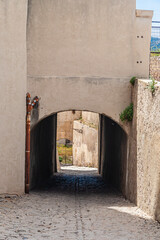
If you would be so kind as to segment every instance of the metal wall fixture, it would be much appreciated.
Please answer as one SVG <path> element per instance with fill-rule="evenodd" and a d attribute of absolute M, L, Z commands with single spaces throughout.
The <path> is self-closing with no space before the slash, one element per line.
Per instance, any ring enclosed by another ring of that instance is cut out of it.
<path fill-rule="evenodd" d="M 28 93 L 27 92 L 26 99 L 26 143 L 25 160 L 25 193 L 29 193 L 30 176 L 30 130 L 31 116 L 31 112 L 32 110 L 39 101 L 39 98 L 36 96 L 31 102 L 31 95 Z"/>

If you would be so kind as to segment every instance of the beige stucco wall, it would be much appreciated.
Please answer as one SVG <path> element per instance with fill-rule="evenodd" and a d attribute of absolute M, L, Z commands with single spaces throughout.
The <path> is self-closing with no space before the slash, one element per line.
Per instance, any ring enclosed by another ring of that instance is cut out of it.
<path fill-rule="evenodd" d="M 0 67 L 0 93 L 1 99 L 0 106 L 1 110 L 0 119 L 0 193 L 24 193 L 24 180 L 25 158 L 25 105 L 26 83 L 26 31 L 27 9 L 27 0 L 7 0 L 3 1 L 1 0 L 0 3 Z"/>
<path fill-rule="evenodd" d="M 93 128 L 78 121 L 74 121 L 73 130 L 73 165 L 79 166 L 96 167 L 97 169 L 98 165 L 98 129 Z"/>
<path fill-rule="evenodd" d="M 152 21 L 153 11 L 136 10 L 136 15 L 134 27 L 134 36 L 133 38 L 134 46 L 132 50 L 132 54 L 134 59 L 133 67 L 134 71 L 133 75 L 140 78 L 148 78 L 149 76 L 149 69 L 150 51 L 151 33 L 151 29 Z"/>
<path fill-rule="evenodd" d="M 160 221 L 160 84 L 157 85 L 157 89 L 154 96 L 152 96 L 151 91 L 147 87 L 148 81 L 139 81 L 138 85 L 137 106 L 137 202 L 138 206 L 142 208 L 143 210 L 151 215 Z"/>
<path fill-rule="evenodd" d="M 29 0 L 28 31 L 28 74 L 36 76 L 77 76 L 104 76 L 109 77 L 113 76 L 118 77 L 131 76 L 134 72 L 132 64 L 133 57 L 132 52 L 132 47 L 133 29 L 135 18 L 135 14 L 136 0 L 100 0 L 70 0 Z"/>
<path fill-rule="evenodd" d="M 39 109 L 39 117 L 40 119 L 51 114 L 55 112 L 71 110 L 84 110 L 92 111 L 98 113 L 103 113 L 112 118 L 119 123 L 119 115 L 123 110 L 129 104 L 131 100 L 131 87 L 128 78 L 124 79 L 116 78 L 103 78 L 93 77 L 89 78 L 83 77 L 74 77 L 70 78 L 62 77 L 28 77 L 28 88 L 32 96 L 35 96 L 35 94 L 41 97 Z"/>
<path fill-rule="evenodd" d="M 136 0 L 122 0 L 118 1 L 102 0 L 99 4 L 99 0 L 51 0 L 41 0 L 29 0 L 28 23 L 27 31 L 28 75 L 28 91 L 31 92 L 32 96 L 37 95 L 41 97 L 40 108 L 40 119 L 54 112 L 68 110 L 86 110 L 105 114 L 119 123 L 119 113 L 131 102 L 131 90 L 129 80 L 132 76 L 148 77 L 149 73 L 148 62 L 150 38 L 150 32 L 152 12 L 147 11 L 135 12 Z M 137 36 L 143 33 L 143 38 L 138 39 Z M 137 61 L 143 62 L 137 65 Z"/>

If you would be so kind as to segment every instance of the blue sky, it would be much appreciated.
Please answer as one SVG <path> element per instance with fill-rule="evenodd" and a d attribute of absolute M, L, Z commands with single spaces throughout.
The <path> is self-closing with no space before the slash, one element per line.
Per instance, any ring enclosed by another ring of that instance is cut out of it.
<path fill-rule="evenodd" d="M 153 20 L 159 20 L 160 22 L 160 0 L 137 0 L 137 9 L 152 10 L 154 10 L 154 15 Z"/>

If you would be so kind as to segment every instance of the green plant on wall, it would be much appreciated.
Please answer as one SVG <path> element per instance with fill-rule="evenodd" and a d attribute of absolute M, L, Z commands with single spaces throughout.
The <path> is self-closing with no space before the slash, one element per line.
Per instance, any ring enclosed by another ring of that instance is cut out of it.
<path fill-rule="evenodd" d="M 63 159 L 60 155 L 59 158 L 59 162 L 62 162 Z"/>
<path fill-rule="evenodd" d="M 133 103 L 131 103 L 128 107 L 124 109 L 124 111 L 120 114 L 120 118 L 122 122 L 127 121 L 132 121 L 133 117 Z"/>
<path fill-rule="evenodd" d="M 151 77 L 150 76 L 151 81 L 148 86 L 148 87 L 151 91 L 152 95 L 154 95 L 156 90 L 156 86 L 157 84 L 156 80 Z"/>
<path fill-rule="evenodd" d="M 136 77 L 132 77 L 130 81 L 130 82 L 134 87 L 135 82 L 137 78 Z"/>

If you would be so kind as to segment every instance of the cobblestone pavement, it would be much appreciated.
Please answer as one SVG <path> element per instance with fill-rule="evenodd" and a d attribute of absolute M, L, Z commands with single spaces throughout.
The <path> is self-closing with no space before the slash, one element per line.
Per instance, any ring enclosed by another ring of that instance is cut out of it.
<path fill-rule="evenodd" d="M 60 173 L 58 173 L 40 190 L 31 192 L 31 194 L 20 197 L 14 197 L 6 196 L 6 198 L 0 198 L 0 240 L 8 239 L 9 240 L 16 239 L 43 240 L 47 239 L 52 240 L 58 240 L 62 239 L 67 240 L 160 240 L 160 224 L 152 220 L 135 206 L 124 199 L 120 194 L 106 186 L 100 176 L 93 170 L 89 172 L 83 169 L 84 172 L 76 171 L 72 168 L 72 170 L 63 169 Z"/>

